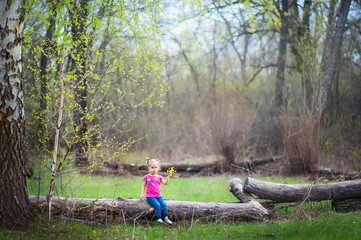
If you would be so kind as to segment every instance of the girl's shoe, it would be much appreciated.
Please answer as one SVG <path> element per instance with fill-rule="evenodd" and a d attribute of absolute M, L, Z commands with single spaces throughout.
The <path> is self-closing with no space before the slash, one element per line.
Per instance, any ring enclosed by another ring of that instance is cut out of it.
<path fill-rule="evenodd" d="M 160 223 L 164 223 L 162 219 L 158 219 L 157 222 Z"/>
<path fill-rule="evenodd" d="M 165 217 L 164 220 L 167 224 L 173 224 L 172 221 L 170 221 L 168 217 Z"/>

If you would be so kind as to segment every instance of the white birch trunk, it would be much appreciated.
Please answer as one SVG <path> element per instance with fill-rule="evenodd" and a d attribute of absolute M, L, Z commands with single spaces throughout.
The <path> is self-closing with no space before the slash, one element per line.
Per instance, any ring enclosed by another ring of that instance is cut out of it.
<path fill-rule="evenodd" d="M 0 3 L 0 228 L 13 228 L 19 225 L 25 224 L 30 215 L 29 202 L 25 177 L 24 138 L 25 121 L 24 98 L 22 75 L 22 43 L 24 23 L 24 16 L 22 15 L 21 0 L 15 0 L 9 1 L 1 0 Z"/>
<path fill-rule="evenodd" d="M 47 207 L 48 219 L 50 222 L 51 216 L 51 208 L 53 192 L 55 185 L 55 179 L 57 174 L 56 169 L 56 162 L 57 158 L 58 146 L 60 132 L 60 128 L 62 123 L 63 117 L 63 112 L 64 92 L 64 78 L 63 61 L 61 64 L 62 79 L 61 80 L 61 94 L 59 110 L 58 123 L 57 123 L 55 139 L 54 144 L 54 149 L 52 161 L 51 175 L 51 179 L 49 188 L 49 192 L 47 198 Z"/>

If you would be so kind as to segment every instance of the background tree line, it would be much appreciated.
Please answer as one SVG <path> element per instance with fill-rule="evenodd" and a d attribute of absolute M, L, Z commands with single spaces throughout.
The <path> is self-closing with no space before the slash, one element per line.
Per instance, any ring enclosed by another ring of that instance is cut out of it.
<path fill-rule="evenodd" d="M 360 3 L 356 1 L 275 1 L 271 4 L 244 1 L 206 1 L 202 7 L 190 9 L 179 24 L 183 31 L 179 33 L 169 30 L 164 33 L 165 50 L 178 56 L 168 59 L 163 77 L 167 79 L 169 89 L 164 107 L 140 112 L 140 118 L 132 123 L 131 128 L 139 132 L 139 137 L 148 134 L 147 138 L 135 146 L 139 150 L 146 150 L 170 160 L 184 160 L 188 155 L 194 157 L 200 156 L 221 155 L 230 163 L 235 162 L 240 163 L 249 159 L 252 154 L 256 156 L 283 155 L 286 162 L 279 163 L 290 173 L 309 173 L 314 171 L 318 165 L 326 165 L 351 171 L 360 169 L 360 65 L 360 14 Z"/>
<path fill-rule="evenodd" d="M 83 1 L 76 2 L 35 2 L 28 7 L 34 10 L 26 19 L 26 32 L 25 61 L 33 71 L 25 73 L 27 100 L 25 107 L 28 113 L 27 128 L 27 142 L 31 149 L 52 150 L 55 119 L 58 113 L 60 58 L 63 53 L 64 72 L 67 76 L 69 100 L 65 105 L 66 113 L 61 133 L 62 147 L 69 146 L 72 137 L 78 130 L 78 136 L 74 147 L 77 164 L 88 165 L 88 158 L 108 160 L 119 159 L 125 151 L 146 152 L 173 161 L 184 160 L 187 156 L 205 158 L 212 155 L 222 156 L 230 162 L 242 162 L 252 154 L 257 156 L 283 154 L 295 170 L 302 166 L 305 172 L 312 172 L 317 164 L 334 164 L 339 167 L 346 158 L 352 168 L 358 168 L 357 161 L 360 155 L 360 99 L 359 42 L 360 4 L 356 1 L 276 1 L 269 4 L 238 1 L 204 1 L 188 5 L 183 2 L 167 2 L 157 5 L 153 2 Z M 158 104 L 153 105 L 150 98 L 156 98 Z M 151 26 L 147 16 L 155 19 Z M 42 15 L 39 22 L 39 8 Z"/>

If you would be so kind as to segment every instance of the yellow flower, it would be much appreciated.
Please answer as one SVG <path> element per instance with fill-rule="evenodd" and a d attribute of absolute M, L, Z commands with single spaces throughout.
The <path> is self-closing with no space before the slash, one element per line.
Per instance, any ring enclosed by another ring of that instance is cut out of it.
<path fill-rule="evenodd" d="M 176 172 L 174 169 L 174 167 L 172 167 L 168 169 L 167 172 L 167 173 L 171 173 L 172 174 Z"/>

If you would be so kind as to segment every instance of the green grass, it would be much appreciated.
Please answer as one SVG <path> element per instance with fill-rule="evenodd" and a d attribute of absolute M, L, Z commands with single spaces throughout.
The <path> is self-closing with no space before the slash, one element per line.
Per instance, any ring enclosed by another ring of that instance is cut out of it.
<path fill-rule="evenodd" d="M 174 228 L 158 225 L 154 222 L 130 222 L 118 224 L 87 224 L 53 219 L 49 224 L 40 217 L 30 224 L 27 228 L 10 231 L 0 230 L 0 239 L 359 239 L 361 235 L 361 212 L 341 213 L 333 213 L 329 202 L 325 201 L 320 203 L 305 203 L 300 207 L 283 209 L 278 212 L 278 218 L 264 222 L 233 222 L 229 223 L 201 222 L 196 221 L 192 222 L 186 221 L 177 222 Z M 128 178 L 115 176 L 105 177 L 86 175 L 76 175 L 72 178 L 69 174 L 60 176 L 56 182 L 56 195 L 73 197 L 94 198 L 115 198 L 120 195 L 126 198 L 139 198 L 142 181 L 142 177 L 132 177 Z M 238 200 L 229 192 L 229 180 L 233 177 L 227 176 L 217 177 L 172 178 L 168 186 L 162 186 L 163 196 L 168 199 L 191 201 L 226 202 L 233 202 Z M 48 190 L 49 176 L 43 172 L 41 181 L 33 179 L 28 181 L 28 191 L 30 195 L 36 195 L 40 185 L 40 195 L 46 195 Z M 305 178 L 295 177 L 291 178 L 265 178 L 262 180 L 291 184 L 308 182 Z"/>
<path fill-rule="evenodd" d="M 116 198 L 119 196 L 136 199 L 140 196 L 142 181 L 142 176 L 129 178 L 113 176 L 109 177 L 94 176 L 88 175 L 78 175 L 74 178 L 70 177 L 70 176 L 57 179 L 56 184 L 55 194 L 59 196 L 90 198 Z M 196 178 L 172 178 L 167 186 L 162 185 L 161 187 L 164 198 L 169 199 L 186 201 L 219 202 L 225 202 L 238 201 L 228 190 L 229 186 L 228 178 L 224 177 L 215 177 L 211 178 L 203 177 L 198 177 Z M 31 179 L 32 180 L 28 180 L 28 191 L 29 195 L 38 195 L 39 187 L 39 181 Z M 46 195 L 48 191 L 49 178 L 43 178 L 40 183 L 40 195 Z"/>
<path fill-rule="evenodd" d="M 125 224 L 107 225 L 103 224 L 97 225 L 84 224 L 57 220 L 52 220 L 50 224 L 44 224 L 39 221 L 30 224 L 29 228 L 12 231 L 0 231 L 0 239 L 358 239 L 361 234 L 361 212 L 352 213 L 321 215 L 308 220 L 304 219 L 288 221 L 272 221 L 261 223 L 256 222 L 248 223 L 220 223 L 183 222 L 177 223 L 173 229 L 162 225 L 158 225 L 153 222 L 149 224 L 129 223 Z"/>

